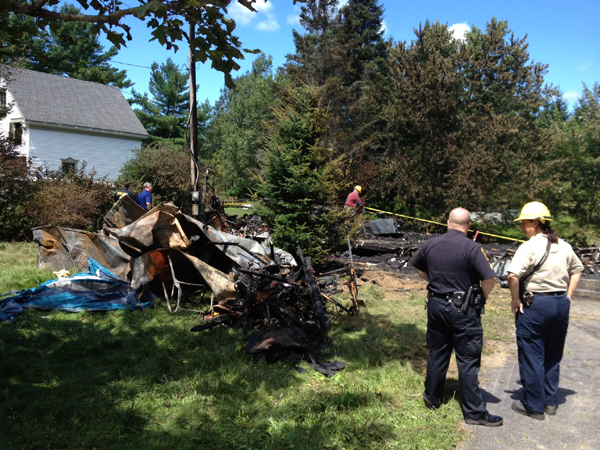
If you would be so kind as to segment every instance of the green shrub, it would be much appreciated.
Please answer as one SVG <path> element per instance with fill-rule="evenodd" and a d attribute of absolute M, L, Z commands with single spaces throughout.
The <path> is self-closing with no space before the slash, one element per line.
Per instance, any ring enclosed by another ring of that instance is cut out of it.
<path fill-rule="evenodd" d="M 84 164 L 78 171 L 67 173 L 46 170 L 36 182 L 35 192 L 27 206 L 27 213 L 31 226 L 50 225 L 94 231 L 100 228 L 103 218 L 113 205 L 113 184 L 104 177 L 100 179 L 95 179 L 95 172 L 86 173 Z"/>
<path fill-rule="evenodd" d="M 0 240 L 11 240 L 25 237 L 30 226 L 30 222 L 27 216 L 27 204 L 34 193 L 35 187 L 29 173 L 29 162 L 16 151 L 10 140 L 0 134 Z"/>
<path fill-rule="evenodd" d="M 144 182 L 149 182 L 153 184 L 153 201 L 155 205 L 162 201 L 173 201 L 181 210 L 186 210 L 189 205 L 191 188 L 190 175 L 190 155 L 186 148 L 167 142 L 157 142 L 145 146 L 141 149 L 134 151 L 134 157 L 128 160 L 120 171 L 119 182 L 129 181 L 131 190 L 135 193 L 142 191 Z"/>

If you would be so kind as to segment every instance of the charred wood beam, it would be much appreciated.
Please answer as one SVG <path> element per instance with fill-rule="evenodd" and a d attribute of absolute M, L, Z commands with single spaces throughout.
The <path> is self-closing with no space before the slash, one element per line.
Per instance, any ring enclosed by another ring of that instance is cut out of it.
<path fill-rule="evenodd" d="M 254 292 L 249 288 L 246 293 L 245 301 L 244 324 L 242 334 L 245 340 L 247 338 L 247 334 L 251 324 L 250 315 L 250 306 L 253 301 L 254 297 Z"/>
<path fill-rule="evenodd" d="M 234 318 L 230 315 L 221 315 L 204 324 L 193 327 L 190 331 L 194 332 L 198 332 L 211 329 L 221 324 L 228 323 Z"/>
<path fill-rule="evenodd" d="M 346 312 L 350 315 L 354 316 L 354 312 L 347 308 L 342 305 L 338 302 L 332 298 L 328 296 L 323 293 L 320 294 L 327 300 L 333 303 L 341 309 Z"/>
<path fill-rule="evenodd" d="M 302 265 L 298 266 L 295 271 L 291 274 L 288 277 L 289 282 L 292 283 L 296 282 L 300 276 L 304 269 Z"/>
<path fill-rule="evenodd" d="M 303 327 L 303 323 L 293 314 L 287 310 L 288 309 L 279 305 L 280 304 L 271 303 L 274 308 L 280 313 L 280 316 L 287 325 L 290 326 L 294 325 L 299 327 Z"/>
<path fill-rule="evenodd" d="M 266 278 L 273 280 L 291 284 L 298 286 L 302 285 L 296 282 L 290 281 L 286 279 L 278 276 L 265 273 L 244 269 L 238 268 L 240 269 L 236 269 L 241 272 L 259 277 Z"/>
<path fill-rule="evenodd" d="M 321 277 L 328 276 L 342 273 L 346 273 L 350 271 L 350 269 L 349 267 L 345 267 L 343 268 L 334 270 L 324 273 L 322 273 L 318 276 Z"/>
<path fill-rule="evenodd" d="M 327 326 L 323 304 L 312 266 L 310 257 L 304 257 L 302 250 L 298 245 L 298 253 L 303 266 L 310 295 L 322 336 L 326 336 L 326 328 Z"/>

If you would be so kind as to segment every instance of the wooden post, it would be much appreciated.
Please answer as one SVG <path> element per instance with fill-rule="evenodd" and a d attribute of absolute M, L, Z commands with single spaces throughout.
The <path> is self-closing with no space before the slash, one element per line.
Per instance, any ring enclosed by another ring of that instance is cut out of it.
<path fill-rule="evenodd" d="M 196 76 L 193 41 L 195 40 L 195 22 L 189 22 L 189 39 L 190 43 L 189 58 L 189 66 L 190 112 L 190 117 L 189 121 L 190 125 L 190 151 L 191 185 L 192 191 L 197 190 L 198 184 L 199 172 L 197 168 L 198 160 L 198 140 L 197 136 L 198 132 L 197 125 L 197 111 L 196 88 Z"/>

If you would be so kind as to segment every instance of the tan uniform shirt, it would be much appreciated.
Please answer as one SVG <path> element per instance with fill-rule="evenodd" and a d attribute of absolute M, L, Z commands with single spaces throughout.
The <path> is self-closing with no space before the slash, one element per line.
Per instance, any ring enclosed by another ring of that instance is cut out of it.
<path fill-rule="evenodd" d="M 552 244 L 547 259 L 539 270 L 530 277 L 526 283 L 526 290 L 539 293 L 561 291 L 566 291 L 568 287 L 570 276 L 583 271 L 583 265 L 572 249 L 571 245 L 559 238 L 558 244 Z M 513 258 L 508 270 L 520 278 L 529 273 L 542 258 L 545 252 L 547 244 L 546 234 L 537 234 L 518 248 Z"/>

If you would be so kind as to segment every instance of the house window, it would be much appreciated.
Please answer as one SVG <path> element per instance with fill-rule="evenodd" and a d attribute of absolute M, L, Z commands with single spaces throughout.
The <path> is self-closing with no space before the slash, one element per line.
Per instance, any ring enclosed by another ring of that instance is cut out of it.
<path fill-rule="evenodd" d="M 24 128 L 23 123 L 19 122 L 11 122 L 9 130 L 9 138 L 13 144 L 13 145 L 18 146 L 23 144 L 23 134 Z"/>
<path fill-rule="evenodd" d="M 78 162 L 79 161 L 72 158 L 69 158 L 65 159 L 61 159 L 61 168 L 63 173 L 73 173 L 77 171 Z"/>
<path fill-rule="evenodd" d="M 6 90 L 4 89 L 0 89 L 0 108 L 3 107 L 7 106 L 7 99 Z"/>

